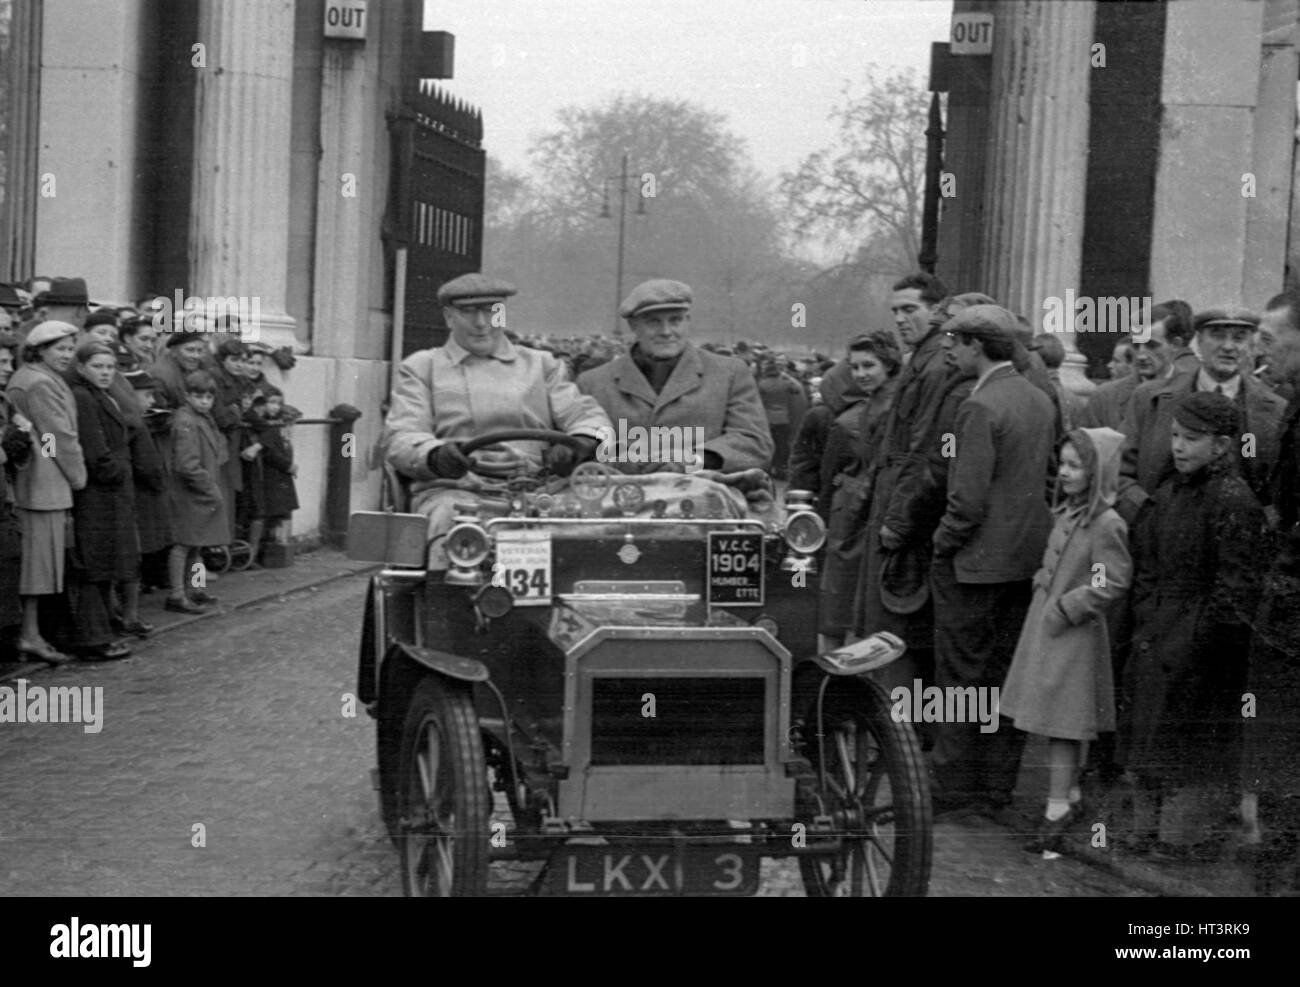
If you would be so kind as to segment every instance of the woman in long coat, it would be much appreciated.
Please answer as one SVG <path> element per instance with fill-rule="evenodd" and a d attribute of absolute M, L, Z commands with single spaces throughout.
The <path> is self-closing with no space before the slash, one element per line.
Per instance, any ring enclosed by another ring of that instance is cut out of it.
<path fill-rule="evenodd" d="M 110 620 L 113 583 L 135 588 L 123 592 L 126 624 L 138 625 L 139 542 L 135 523 L 134 489 L 130 451 L 131 428 L 128 414 L 108 392 L 117 372 L 114 351 L 101 341 L 83 341 L 76 351 L 76 374 L 71 387 L 77 407 L 78 425 L 87 472 L 87 485 L 74 496 L 74 542 L 72 556 L 75 591 L 72 602 L 75 626 L 75 650 L 93 658 L 118 658 L 130 653 L 124 645 L 115 644 Z"/>
<path fill-rule="evenodd" d="M 896 379 L 902 365 L 901 352 L 891 333 L 880 330 L 857 335 L 849 344 L 848 355 L 855 390 L 866 398 L 847 407 L 831 425 L 823 462 L 835 471 L 823 499 L 829 504 L 827 540 L 820 590 L 819 634 L 826 636 L 827 649 L 842 645 L 846 633 L 852 629 L 858 576 L 866 538 L 865 524 L 871 469 L 880 440 L 882 426 L 892 400 Z"/>
<path fill-rule="evenodd" d="M 72 392 L 62 375 L 73 361 L 75 326 L 53 320 L 37 324 L 28 334 L 24 350 L 24 362 L 9 381 L 7 392 L 13 409 L 32 423 L 32 434 L 39 437 L 38 453 L 15 477 L 14 498 L 23 532 L 22 567 L 19 580 L 23 604 L 22 628 L 17 645 L 18 653 L 56 665 L 70 660 L 47 641 L 40 630 L 40 599 L 63 592 L 68 515 L 73 505 L 73 493 L 86 485 L 86 469 L 77 431 L 77 411 Z"/>
<path fill-rule="evenodd" d="M 22 554 L 22 530 L 20 521 L 14 511 L 10 490 L 15 472 L 28 464 L 33 453 L 30 427 L 20 419 L 15 419 L 4 390 L 17 364 L 19 341 L 11 333 L 0 331 L 0 630 L 21 624 L 22 610 L 19 594 L 19 578 Z"/>

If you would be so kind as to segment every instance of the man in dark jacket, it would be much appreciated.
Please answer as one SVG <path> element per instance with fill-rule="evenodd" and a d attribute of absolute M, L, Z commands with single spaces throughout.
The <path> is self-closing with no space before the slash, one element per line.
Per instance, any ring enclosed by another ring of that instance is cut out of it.
<path fill-rule="evenodd" d="M 1259 893 L 1293 894 L 1300 889 L 1300 767 L 1295 754 L 1300 748 L 1300 293 L 1288 292 L 1269 300 L 1264 317 L 1272 335 L 1268 358 L 1274 380 L 1292 393 L 1279 427 L 1279 454 L 1270 477 L 1268 514 L 1273 541 L 1273 557 L 1266 573 L 1251 645 L 1247 691 L 1259 702 L 1255 717 L 1243 720 L 1246 749 L 1245 787 L 1250 794 L 1243 813 L 1258 833 L 1255 808 L 1263 820 L 1265 843 L 1257 858 L 1256 889 Z"/>
<path fill-rule="evenodd" d="M 1120 468 L 1119 514 L 1132 526 L 1140 509 L 1161 483 L 1175 472 L 1169 443 L 1174 403 L 1187 394 L 1200 391 L 1222 393 L 1235 403 L 1242 423 L 1240 441 L 1234 445 L 1234 456 L 1247 483 L 1261 503 L 1268 503 L 1267 479 L 1277 459 L 1277 428 L 1286 402 L 1257 381 L 1240 373 L 1240 360 L 1259 324 L 1259 317 L 1249 312 L 1215 309 L 1196 314 L 1194 323 L 1202 364 L 1200 371 L 1142 384 L 1135 390 L 1121 430 L 1127 435 Z"/>
<path fill-rule="evenodd" d="M 1054 410 L 1050 399 L 1015 370 L 1011 362 L 1018 325 L 1014 314 L 996 305 L 976 305 L 961 312 L 945 326 L 955 365 L 977 379 L 970 395 L 959 407 L 953 436 L 955 457 L 948 474 L 947 506 L 933 538 L 934 556 L 930 572 L 935 611 L 936 683 L 942 689 L 999 689 L 1005 678 L 1031 596 L 1031 578 L 1040 564 L 1051 525 L 1044 480 L 1053 450 Z M 993 733 L 982 733 L 978 722 L 942 722 L 933 758 L 942 809 L 981 801 L 996 814 L 1009 807 L 1024 736 L 1004 722 Z"/>
<path fill-rule="evenodd" d="M 1075 423 L 1078 427 L 1095 428 L 1105 427 L 1120 430 L 1129 403 L 1138 386 L 1148 381 L 1169 379 L 1185 369 L 1197 370 L 1200 362 L 1187 348 L 1192 336 L 1192 312 L 1186 301 L 1172 300 L 1156 306 L 1150 312 L 1149 327 L 1135 325 L 1129 339 L 1134 355 L 1134 373 L 1103 383 L 1089 397 L 1085 407 Z M 1183 365 L 1176 362 L 1181 358 L 1185 359 Z"/>

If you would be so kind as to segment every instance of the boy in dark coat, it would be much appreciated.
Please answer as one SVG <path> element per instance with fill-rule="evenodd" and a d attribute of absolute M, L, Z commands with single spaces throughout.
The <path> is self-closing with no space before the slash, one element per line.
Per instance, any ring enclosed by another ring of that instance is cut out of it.
<path fill-rule="evenodd" d="M 165 453 L 169 446 L 171 412 L 154 408 L 156 381 L 146 370 L 137 369 L 123 375 L 133 388 L 138 410 L 143 419 L 142 426 L 133 430 L 130 447 L 136 504 L 136 522 L 142 560 L 142 582 L 164 587 L 168 586 L 167 555 L 173 542 Z"/>
<path fill-rule="evenodd" d="M 227 440 L 218 430 L 211 413 L 217 389 L 213 376 L 205 371 L 196 371 L 186 375 L 183 381 L 186 404 L 174 413 L 170 454 L 170 482 L 174 543 L 170 556 L 170 592 L 164 607 L 168 610 L 186 613 L 202 612 L 202 605 L 217 602 L 201 586 L 193 586 L 191 579 L 202 547 L 223 546 L 229 544 L 229 526 L 226 503 L 221 491 L 221 469 L 229 457 Z"/>
<path fill-rule="evenodd" d="M 285 410 L 282 392 L 270 385 L 265 385 L 267 393 L 261 416 L 262 422 L 256 433 L 257 442 L 261 445 L 263 484 L 262 502 L 272 538 L 279 540 L 275 530 L 299 507 L 294 480 L 298 470 L 294 461 L 289 431 L 291 424 Z"/>
<path fill-rule="evenodd" d="M 1265 526 L 1264 512 L 1236 466 L 1235 450 L 1241 441 L 1239 411 L 1228 397 L 1210 392 L 1192 392 L 1174 403 L 1171 448 L 1176 474 L 1159 485 L 1151 506 L 1139 516 L 1133 542 L 1135 576 L 1132 597 L 1135 624 L 1134 651 L 1126 672 L 1127 714 L 1121 724 L 1125 763 L 1138 780 L 1133 837 L 1136 849 L 1149 849 L 1157 842 L 1161 803 L 1175 796 L 1208 813 L 1223 810 L 1239 779 L 1243 709 L 1251 619 L 1257 604 Z M 1168 818 L 1164 829 L 1179 856 L 1213 846 L 1207 820 L 1189 818 L 1180 829 Z"/>

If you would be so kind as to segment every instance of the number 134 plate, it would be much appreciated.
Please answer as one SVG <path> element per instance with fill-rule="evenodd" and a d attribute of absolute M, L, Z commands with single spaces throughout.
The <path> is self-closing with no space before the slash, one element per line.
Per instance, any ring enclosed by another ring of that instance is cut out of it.
<path fill-rule="evenodd" d="M 524 529 L 499 535 L 496 545 L 496 559 L 493 569 L 493 584 L 508 589 L 514 596 L 516 605 L 545 605 L 550 603 L 552 595 L 552 546 L 550 532 L 546 530 Z"/>

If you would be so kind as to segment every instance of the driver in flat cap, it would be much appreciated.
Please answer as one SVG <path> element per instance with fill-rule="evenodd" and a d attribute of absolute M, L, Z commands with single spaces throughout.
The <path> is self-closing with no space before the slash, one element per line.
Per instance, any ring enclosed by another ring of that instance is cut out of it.
<path fill-rule="evenodd" d="M 662 427 L 702 428 L 703 445 L 703 463 L 689 464 L 624 462 L 626 449 L 611 456 L 612 464 L 626 472 L 695 466 L 732 473 L 754 468 L 769 469 L 774 449 L 755 379 L 743 360 L 704 351 L 688 339 L 693 294 L 689 286 L 679 281 L 657 278 L 635 286 L 619 309 L 636 340 L 629 352 L 578 376 L 578 388 L 596 399 L 618 426 L 647 428 Z"/>
<path fill-rule="evenodd" d="M 453 523 L 455 502 L 465 500 L 466 492 L 499 497 L 506 493 L 505 479 L 521 469 L 534 473 L 544 465 L 565 476 L 581 461 L 592 457 L 599 438 L 611 423 L 596 401 L 580 393 L 560 362 L 549 352 L 516 346 L 505 336 L 504 301 L 517 292 L 513 285 L 481 273 L 471 273 L 445 283 L 437 294 L 450 335 L 443 346 L 415 352 L 400 364 L 385 427 L 386 461 L 411 480 L 412 509 L 430 517 L 430 570 L 445 569 L 448 563 L 441 541 Z M 581 450 L 535 442 L 512 441 L 467 458 L 459 443 L 495 431 L 520 428 L 551 429 L 578 437 Z"/>

